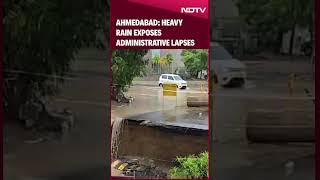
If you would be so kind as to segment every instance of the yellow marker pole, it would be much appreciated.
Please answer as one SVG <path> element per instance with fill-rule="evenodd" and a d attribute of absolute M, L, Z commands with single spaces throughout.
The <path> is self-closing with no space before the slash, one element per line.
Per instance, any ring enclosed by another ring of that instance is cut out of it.
<path fill-rule="evenodd" d="M 177 108 L 178 101 L 177 94 L 176 97 L 176 106 Z M 177 91 L 177 90 L 176 89 L 176 91 Z"/>
<path fill-rule="evenodd" d="M 176 93 L 176 101 L 175 110 L 175 114 L 177 114 L 176 111 L 178 102 L 177 95 Z M 177 92 L 177 87 L 176 90 Z"/>
<path fill-rule="evenodd" d="M 163 87 L 163 96 L 176 96 L 177 94 L 176 84 L 164 84 Z"/>
<path fill-rule="evenodd" d="M 162 111 L 164 111 L 164 88 L 162 84 L 162 91 L 163 91 L 162 95 L 163 99 L 162 104 Z"/>
<path fill-rule="evenodd" d="M 163 84 L 163 96 L 176 96 L 176 107 L 177 105 L 177 85 L 175 84 Z"/>

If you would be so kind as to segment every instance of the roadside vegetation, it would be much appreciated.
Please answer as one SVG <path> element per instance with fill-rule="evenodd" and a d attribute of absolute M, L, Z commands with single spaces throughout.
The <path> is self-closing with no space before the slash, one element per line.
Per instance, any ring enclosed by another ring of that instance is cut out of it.
<path fill-rule="evenodd" d="M 208 67 L 208 50 L 200 49 L 185 49 L 187 50 L 183 50 L 181 54 L 183 58 L 184 64 L 188 73 L 194 78 L 198 78 L 199 73 L 202 73 L 203 71 L 207 71 Z"/>
<path fill-rule="evenodd" d="M 65 76 L 70 70 L 71 63 L 75 58 L 75 54 L 83 47 L 92 46 L 96 43 L 101 46 L 102 42 L 96 42 L 96 38 L 97 32 L 106 31 L 103 24 L 104 20 L 103 7 L 106 7 L 103 1 L 83 1 L 79 2 L 74 0 L 69 1 L 53 0 L 4 0 L 4 16 L 3 20 L 4 34 L 4 59 L 3 63 L 4 73 L 4 104 L 5 114 L 9 116 L 5 119 L 15 120 L 18 119 L 18 113 L 22 106 L 30 101 L 36 101 L 44 97 L 53 95 L 57 93 L 59 89 L 59 85 L 63 82 Z"/>
<path fill-rule="evenodd" d="M 176 160 L 176 166 L 170 169 L 169 174 L 170 178 L 176 178 L 180 179 L 187 178 L 207 178 L 208 176 L 208 165 L 209 157 L 208 152 L 204 152 L 197 155 L 189 155 L 185 157 L 177 157 Z"/>
<path fill-rule="evenodd" d="M 258 40 L 258 46 L 261 47 L 270 48 L 276 51 L 280 50 L 283 34 L 291 31 L 290 43 L 289 48 L 289 54 L 293 54 L 294 42 L 294 38 L 296 34 L 296 27 L 306 27 L 309 31 L 311 35 L 311 40 L 308 45 L 303 45 L 307 47 L 311 47 L 314 39 L 314 0 L 263 0 L 258 2 L 254 0 L 240 0 L 236 2 L 241 18 L 247 23 L 247 27 L 249 32 L 256 33 Z M 310 49 L 305 51 L 308 52 L 308 55 L 311 55 Z"/>
<path fill-rule="evenodd" d="M 148 61 L 148 60 L 144 59 L 143 57 L 147 54 L 148 50 L 114 50 L 112 53 L 112 63 L 111 67 L 112 73 L 112 99 L 119 102 L 128 103 L 130 100 L 130 98 L 126 97 L 124 93 L 125 92 L 127 91 L 135 77 L 142 77 L 146 72 L 146 65 Z"/>

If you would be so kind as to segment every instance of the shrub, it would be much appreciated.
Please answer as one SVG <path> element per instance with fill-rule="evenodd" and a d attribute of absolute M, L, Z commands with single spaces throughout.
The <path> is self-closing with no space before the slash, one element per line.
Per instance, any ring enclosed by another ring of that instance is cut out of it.
<path fill-rule="evenodd" d="M 170 169 L 169 174 L 171 178 L 207 178 L 208 176 L 208 161 L 209 159 L 208 152 L 204 152 L 200 154 L 196 156 L 197 155 L 191 155 L 184 157 L 177 157 L 176 161 L 177 165 Z"/>

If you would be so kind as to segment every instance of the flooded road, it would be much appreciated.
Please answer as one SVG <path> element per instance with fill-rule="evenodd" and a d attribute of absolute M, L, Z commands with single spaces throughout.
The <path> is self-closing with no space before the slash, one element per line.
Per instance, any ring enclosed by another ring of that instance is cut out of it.
<path fill-rule="evenodd" d="M 118 104 L 113 101 L 112 108 L 112 115 L 123 118 L 130 116 L 152 112 L 169 110 L 182 109 L 187 109 L 187 96 L 199 96 L 208 97 L 208 92 L 202 90 L 201 92 L 200 87 L 192 87 L 185 89 L 177 89 L 177 97 L 164 96 L 162 95 L 163 91 L 162 88 L 155 85 L 157 83 L 150 81 L 148 85 L 134 84 L 129 90 L 127 94 L 130 96 L 134 97 L 133 103 L 129 104 Z"/>
<path fill-rule="evenodd" d="M 62 141 L 45 142 L 38 144 L 28 144 L 22 143 L 27 137 L 23 129 L 17 127 L 9 129 L 8 143 L 4 146 L 7 153 L 4 156 L 4 171 L 8 180 L 21 180 L 30 177 L 44 177 L 44 179 L 102 179 L 106 173 L 105 160 L 107 148 L 105 142 L 106 125 L 109 125 L 107 111 L 111 107 L 106 103 L 109 79 L 105 73 L 106 62 L 97 60 L 89 62 L 80 60 L 72 80 L 66 82 L 59 96 L 55 97 L 52 102 L 53 106 L 69 107 L 75 112 L 77 121 L 76 128 Z M 300 97 L 305 97 L 302 91 L 304 87 L 312 87 L 312 83 L 302 82 L 297 88 L 297 93 L 292 97 L 288 97 L 286 83 L 278 81 L 262 81 L 254 79 L 250 79 L 247 87 L 227 89 L 218 87 L 215 94 L 215 115 L 213 119 L 216 125 L 214 129 L 216 136 L 215 142 L 216 166 L 217 171 L 215 175 L 221 179 L 230 180 L 234 178 L 250 180 L 264 179 L 256 173 L 264 174 L 267 170 L 269 179 L 283 179 L 284 164 L 289 161 L 294 161 L 296 169 L 292 179 L 305 176 L 304 180 L 314 175 L 313 166 L 314 148 L 313 144 L 251 144 L 246 141 L 245 122 L 248 111 L 258 108 L 266 109 L 295 108 L 300 109 L 314 106 L 309 99 L 301 101 Z M 172 115 L 173 111 L 179 112 L 179 119 L 183 119 L 188 124 L 192 123 L 200 125 L 206 125 L 206 108 L 191 109 L 200 121 L 187 121 L 195 118 L 184 115 L 190 110 L 184 109 L 187 95 L 200 95 L 207 96 L 206 92 L 202 92 L 197 84 L 185 90 L 179 90 L 177 99 L 173 97 L 161 98 L 161 88 L 155 83 L 146 84 L 138 82 L 133 84 L 128 93 L 131 96 L 135 97 L 134 103 L 127 105 L 121 105 L 113 102 L 112 112 L 114 116 L 121 117 L 137 116 L 142 114 L 147 115 L 147 113 L 165 111 L 162 115 L 172 123 L 178 118 Z M 291 103 L 279 103 L 281 99 L 297 99 Z"/>
<path fill-rule="evenodd" d="M 246 132 L 248 113 L 258 110 L 263 111 L 270 111 L 289 110 L 304 112 L 306 117 L 314 114 L 314 105 L 311 98 L 308 98 L 304 92 L 304 88 L 308 88 L 312 92 L 314 92 L 314 84 L 309 78 L 310 75 L 302 74 L 307 72 L 308 66 L 304 69 L 299 67 L 300 63 L 295 66 L 304 77 L 296 82 L 294 89 L 294 93 L 291 97 L 288 92 L 287 79 L 290 70 L 284 67 L 289 66 L 293 67 L 290 62 L 284 62 L 280 63 L 281 67 L 277 63 L 259 62 L 259 63 L 248 66 L 248 82 L 244 88 L 235 88 L 229 89 L 218 87 L 213 95 L 215 98 L 214 124 L 215 137 L 214 150 L 217 155 L 215 161 L 215 172 L 214 176 L 218 179 L 228 180 L 235 179 L 253 180 L 260 179 L 314 179 L 314 143 L 252 143 L 247 141 Z M 286 174 L 286 164 L 294 164 L 293 173 L 288 176 Z M 296 117 L 288 115 L 294 121 L 306 121 L 300 116 Z"/>

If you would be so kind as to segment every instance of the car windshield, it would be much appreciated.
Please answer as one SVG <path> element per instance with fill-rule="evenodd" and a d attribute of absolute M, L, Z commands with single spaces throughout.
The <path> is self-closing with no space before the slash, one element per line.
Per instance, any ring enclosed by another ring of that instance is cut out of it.
<path fill-rule="evenodd" d="M 211 46 L 211 51 L 210 51 L 212 59 L 215 60 L 231 60 L 232 58 L 232 57 L 226 49 L 220 46 L 213 46 L 212 48 Z"/>
<path fill-rule="evenodd" d="M 174 76 L 174 79 L 177 80 L 181 80 L 183 79 L 179 76 Z"/>

